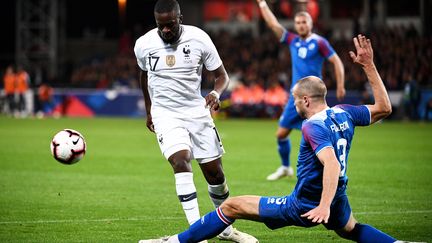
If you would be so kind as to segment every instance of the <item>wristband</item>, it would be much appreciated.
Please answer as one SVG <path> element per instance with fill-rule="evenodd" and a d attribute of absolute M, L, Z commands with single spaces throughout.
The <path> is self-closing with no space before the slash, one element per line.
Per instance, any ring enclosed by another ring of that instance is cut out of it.
<path fill-rule="evenodd" d="M 220 97 L 220 96 L 218 92 L 214 90 L 213 90 L 208 94 L 211 94 L 215 96 L 218 101 Z"/>
<path fill-rule="evenodd" d="M 267 7 L 268 6 L 266 1 L 264 0 L 259 2 L 259 7 L 262 8 Z"/>

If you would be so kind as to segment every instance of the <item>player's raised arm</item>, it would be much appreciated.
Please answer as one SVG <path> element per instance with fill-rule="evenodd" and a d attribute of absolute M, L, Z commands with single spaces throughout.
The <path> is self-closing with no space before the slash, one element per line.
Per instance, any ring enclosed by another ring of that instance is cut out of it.
<path fill-rule="evenodd" d="M 256 0 L 258 4 L 262 15 L 264 19 L 267 24 L 275 34 L 278 39 L 282 38 L 282 36 L 284 32 L 285 29 L 284 28 L 278 21 L 268 6 L 265 0 Z"/>
<path fill-rule="evenodd" d="M 354 63 L 361 65 L 367 77 L 372 89 L 375 102 L 373 105 L 367 105 L 371 113 L 371 124 L 384 118 L 391 114 L 392 110 L 391 103 L 388 94 L 381 78 L 374 63 L 373 58 L 373 50 L 370 39 L 367 39 L 364 35 L 359 34 L 358 36 L 353 38 L 353 39 L 357 54 L 351 51 L 349 53 Z"/>
<path fill-rule="evenodd" d="M 141 71 L 140 74 L 140 84 L 141 88 L 144 98 L 146 111 L 147 117 L 146 125 L 150 131 L 154 132 L 154 129 L 151 115 L 150 110 L 151 112 L 151 101 L 150 96 L 148 92 L 148 85 L 147 72 L 145 71 Z"/>

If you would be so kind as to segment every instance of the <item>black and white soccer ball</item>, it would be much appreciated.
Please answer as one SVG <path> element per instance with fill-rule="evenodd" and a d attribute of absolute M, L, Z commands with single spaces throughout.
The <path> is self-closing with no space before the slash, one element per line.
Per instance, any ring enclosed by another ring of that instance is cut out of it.
<path fill-rule="evenodd" d="M 66 164 L 72 164 L 76 163 L 81 160 L 84 156 L 86 151 L 86 143 L 84 138 L 82 134 L 75 130 L 69 129 L 64 129 L 55 134 L 52 140 L 50 145 L 52 154 L 55 159 L 61 163 Z"/>

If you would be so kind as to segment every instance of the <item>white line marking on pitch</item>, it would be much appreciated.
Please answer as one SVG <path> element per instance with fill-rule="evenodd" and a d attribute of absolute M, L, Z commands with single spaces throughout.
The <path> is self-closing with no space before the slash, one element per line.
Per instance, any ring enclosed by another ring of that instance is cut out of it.
<path fill-rule="evenodd" d="M 118 218 L 96 219 L 81 219 L 59 220 L 45 220 L 23 221 L 0 221 L 0 224 L 38 224 L 59 223 L 76 223 L 97 222 L 101 222 L 124 221 L 139 221 L 160 219 L 161 220 L 179 220 L 185 218 L 183 217 L 141 217 L 139 218 Z M 380 215 L 403 214 L 425 214 L 432 213 L 432 210 L 418 210 L 414 211 L 380 212 L 353 212 L 354 215 Z"/>

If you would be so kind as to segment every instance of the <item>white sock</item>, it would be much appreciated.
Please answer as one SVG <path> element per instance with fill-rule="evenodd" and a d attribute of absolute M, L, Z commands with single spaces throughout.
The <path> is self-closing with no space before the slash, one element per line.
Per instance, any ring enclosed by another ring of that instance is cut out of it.
<path fill-rule="evenodd" d="M 223 202 L 224 201 L 228 198 L 229 194 L 229 189 L 225 180 L 222 184 L 216 185 L 208 185 L 208 191 L 210 198 L 212 201 L 215 207 L 216 208 L 220 206 Z"/>
<path fill-rule="evenodd" d="M 175 175 L 176 191 L 184 211 L 189 224 L 191 224 L 200 219 L 200 216 L 198 204 L 196 190 L 193 180 L 193 172 L 183 172 L 181 173 L 176 173 Z"/>
<path fill-rule="evenodd" d="M 226 180 L 221 184 L 217 185 L 208 185 L 208 189 L 209 195 L 216 209 L 218 207 L 228 198 L 229 194 L 229 190 L 227 185 Z M 230 225 L 220 234 L 229 235 L 230 235 L 232 231 L 232 225 Z"/>

